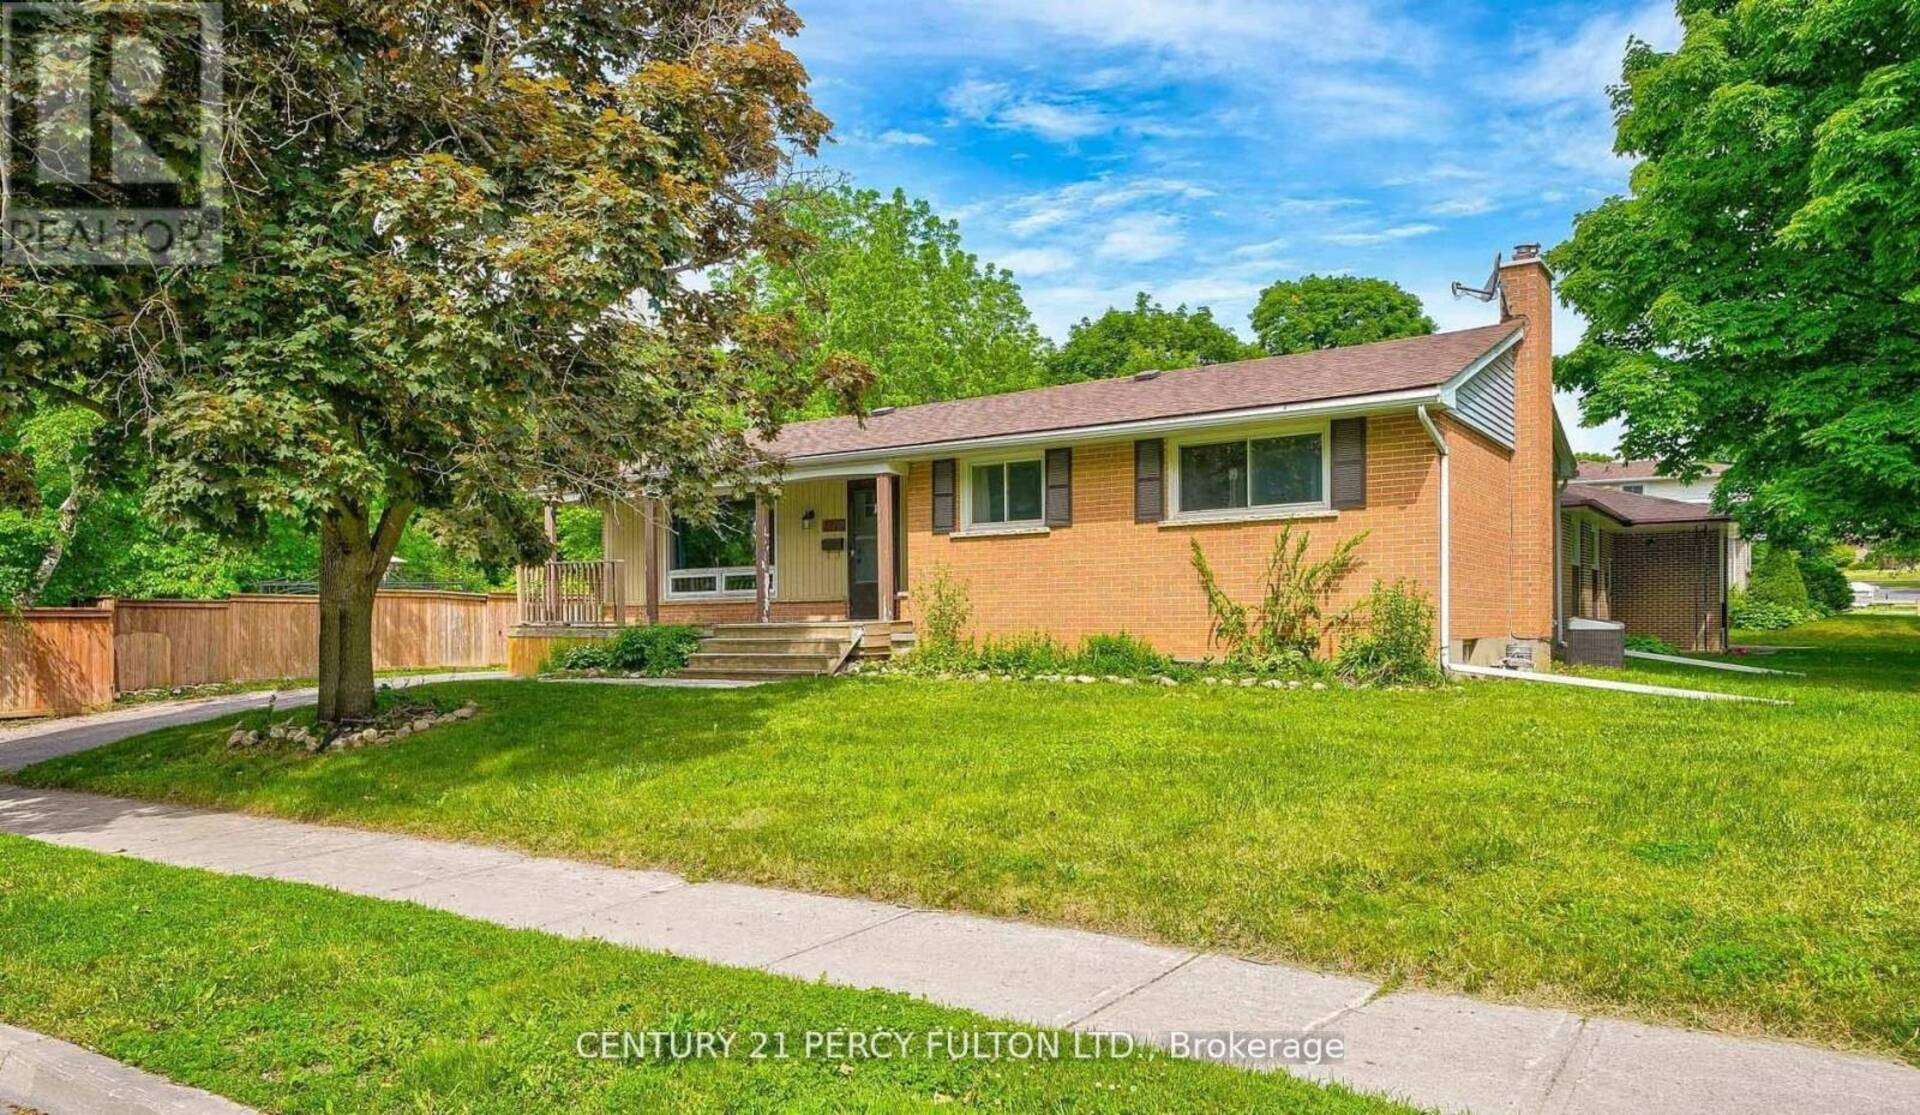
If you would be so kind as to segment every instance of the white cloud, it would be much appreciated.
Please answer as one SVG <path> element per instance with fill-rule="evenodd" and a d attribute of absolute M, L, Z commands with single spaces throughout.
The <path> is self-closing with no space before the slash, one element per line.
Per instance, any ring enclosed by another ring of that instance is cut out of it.
<path fill-rule="evenodd" d="M 1078 214 L 1073 208 L 1055 205 L 1033 209 L 1025 215 L 1010 222 L 1008 226 L 1011 231 L 1023 235 L 1032 235 L 1063 224 L 1075 218 Z"/>
<path fill-rule="evenodd" d="M 1278 238 L 1257 243 L 1239 246 L 1233 249 L 1230 254 L 1236 257 L 1265 257 L 1288 246 L 1289 241 L 1283 238 Z"/>
<path fill-rule="evenodd" d="M 950 111 L 963 118 L 977 121 L 986 119 L 992 112 L 1007 101 L 1011 95 L 1010 87 L 1006 83 L 974 78 L 967 78 L 950 87 L 941 100 Z"/>
<path fill-rule="evenodd" d="M 1147 110 L 1137 108 L 1120 114 L 1079 93 L 1040 89 L 1021 90 L 1006 82 L 970 76 L 951 86 L 941 99 L 955 120 L 1007 131 L 1027 132 L 1056 143 L 1070 143 L 1099 135 L 1121 132 L 1136 137 L 1177 138 L 1196 134 L 1187 127 L 1156 120 Z"/>
<path fill-rule="evenodd" d="M 1406 224 L 1371 230 L 1359 230 L 1328 234 L 1321 238 L 1326 242 L 1344 246 L 1372 246 L 1415 238 L 1441 231 L 1439 225 L 1423 224 Z"/>
<path fill-rule="evenodd" d="M 925 134 L 897 129 L 891 129 L 880 134 L 877 138 L 880 143 L 888 145 L 921 147 L 934 145 L 935 141 Z"/>
<path fill-rule="evenodd" d="M 1329 62 L 1431 54 L 1433 37 L 1419 24 L 1382 14 L 1368 0 L 1346 0 L 1332 4 L 1309 0 L 1105 0 L 964 0 L 965 6 L 996 19 L 1036 25 L 1052 33 L 1108 47 L 1143 47 L 1207 67 L 1271 67 L 1277 49 L 1291 61 Z"/>
<path fill-rule="evenodd" d="M 1283 198 L 1275 204 L 1274 209 L 1277 214 L 1285 216 L 1292 216 L 1329 213 L 1337 210 L 1365 205 L 1361 199 L 1348 197 L 1333 197 L 1329 198 Z"/>
<path fill-rule="evenodd" d="M 1141 263 L 1159 260 L 1171 254 L 1184 243 L 1184 237 L 1178 230 L 1178 219 L 1167 215 L 1155 213 L 1139 213 L 1121 217 L 1111 224 L 1096 251 L 1100 257 L 1130 263 Z"/>
<path fill-rule="evenodd" d="M 1484 214 L 1495 208 L 1494 202 L 1490 198 L 1483 196 L 1472 196 L 1452 199 L 1434 204 L 1426 209 L 1429 214 L 1441 217 L 1463 217 Z"/>
<path fill-rule="evenodd" d="M 1115 129 L 1115 120 L 1103 111 L 1090 106 L 1029 100 L 1022 100 L 1008 104 L 986 122 L 1016 130 L 1028 131 L 1047 139 L 1059 142 L 1071 141 L 1105 133 Z"/>
<path fill-rule="evenodd" d="M 1672 0 L 1656 0 L 1629 12 L 1610 12 L 1590 17 L 1570 36 L 1537 31 L 1522 37 L 1518 47 L 1524 62 L 1513 70 L 1508 86 L 1512 94 L 1534 104 L 1576 99 L 1605 104 L 1605 88 L 1618 83 L 1628 36 L 1640 38 L 1660 50 L 1671 50 L 1680 43 L 1680 26 Z"/>
<path fill-rule="evenodd" d="M 1068 251 L 1057 248 L 1025 248 L 990 254 L 985 257 L 1018 276 L 1040 276 L 1067 270 L 1074 266 L 1077 257 Z"/>

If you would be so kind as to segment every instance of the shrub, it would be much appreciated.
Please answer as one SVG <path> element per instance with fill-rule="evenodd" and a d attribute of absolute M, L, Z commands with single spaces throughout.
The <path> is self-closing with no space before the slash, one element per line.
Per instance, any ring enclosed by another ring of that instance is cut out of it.
<path fill-rule="evenodd" d="M 1295 538 L 1291 523 L 1281 528 L 1263 575 L 1262 600 L 1253 609 L 1234 601 L 1221 589 L 1197 539 L 1191 541 L 1192 561 L 1208 601 L 1210 617 L 1209 643 L 1224 647 L 1230 666 L 1262 668 L 1313 660 L 1327 638 L 1352 625 L 1356 608 L 1333 612 L 1330 600 L 1358 562 L 1355 553 L 1366 532 L 1347 538 L 1337 545 L 1325 560 L 1309 563 L 1304 559 L 1311 535 L 1304 530 Z"/>
<path fill-rule="evenodd" d="M 1810 612 L 1811 603 L 1799 566 L 1798 556 L 1789 546 L 1767 545 L 1757 555 L 1746 596 L 1752 604 L 1774 605 L 1790 610 L 1797 615 Z"/>
<path fill-rule="evenodd" d="M 682 625 L 655 625 L 622 628 L 612 639 L 582 643 L 553 651 L 545 665 L 545 670 L 611 670 L 653 677 L 667 676 L 684 667 L 701 640 L 698 629 Z"/>
<path fill-rule="evenodd" d="M 609 668 L 654 677 L 667 676 L 684 667 L 701 640 L 698 630 L 688 625 L 663 625 L 625 627 L 608 645 Z"/>
<path fill-rule="evenodd" d="M 962 648 L 971 615 L 970 595 L 967 585 L 953 576 L 950 568 L 943 564 L 934 567 L 922 591 L 923 597 L 918 625 L 919 650 L 931 650 L 936 654 L 952 652 Z"/>
<path fill-rule="evenodd" d="M 955 669 L 1026 675 L 1072 672 L 1073 653 L 1051 636 L 1035 634 L 986 639 L 976 653 L 958 655 L 951 664 Z"/>
<path fill-rule="evenodd" d="M 1126 633 L 1089 635 L 1083 639 L 1074 660 L 1075 672 L 1098 676 L 1150 677 L 1165 674 L 1173 668 L 1172 660 L 1160 654 L 1150 645 Z"/>
<path fill-rule="evenodd" d="M 1341 677 L 1367 684 L 1432 684 L 1442 677 L 1434 656 L 1435 641 L 1435 608 L 1414 582 L 1402 579 L 1389 584 L 1377 582 L 1361 607 L 1368 620 L 1365 633 L 1349 640 L 1336 658 L 1336 668 Z"/>
<path fill-rule="evenodd" d="M 546 670 L 585 670 L 610 668 L 611 662 L 608 643 L 601 641 L 593 641 L 559 648 L 551 652 L 545 665 Z"/>
<path fill-rule="evenodd" d="M 1628 634 L 1625 639 L 1625 649 L 1651 653 L 1671 655 L 1677 654 L 1678 650 L 1674 646 L 1657 636 L 1645 634 Z"/>
<path fill-rule="evenodd" d="M 1790 628 L 1815 617 L 1810 612 L 1758 599 L 1750 592 L 1742 593 L 1736 592 L 1731 598 L 1729 608 L 1731 626 L 1736 628 L 1767 631 Z"/>
<path fill-rule="evenodd" d="M 1798 561 L 1798 569 L 1812 605 L 1825 614 L 1836 614 L 1847 610 L 1852 605 L 1853 595 L 1849 580 L 1843 570 L 1829 558 L 1822 556 L 1802 556 Z"/>
<path fill-rule="evenodd" d="M 1103 677 L 1113 673 L 1120 677 L 1152 677 L 1173 669 L 1173 660 L 1122 630 L 1118 635 L 1088 635 L 1083 639 L 1074 663 L 1082 674 L 1095 674 Z"/>

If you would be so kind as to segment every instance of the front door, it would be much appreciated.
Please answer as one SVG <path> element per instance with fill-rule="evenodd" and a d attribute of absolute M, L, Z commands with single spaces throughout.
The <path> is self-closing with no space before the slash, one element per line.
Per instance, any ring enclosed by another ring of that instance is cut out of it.
<path fill-rule="evenodd" d="M 847 493 L 848 515 L 848 592 L 849 620 L 877 620 L 879 616 L 879 555 L 876 480 L 868 478 L 848 481 Z"/>

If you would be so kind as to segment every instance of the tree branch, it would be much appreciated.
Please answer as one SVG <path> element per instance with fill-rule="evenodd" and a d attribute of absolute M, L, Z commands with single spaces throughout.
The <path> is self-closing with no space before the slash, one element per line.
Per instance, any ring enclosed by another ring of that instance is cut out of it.
<path fill-rule="evenodd" d="M 30 375 L 21 377 L 26 385 L 70 404 L 84 408 L 104 418 L 111 418 L 115 417 L 109 408 L 90 397 L 66 387 Z"/>

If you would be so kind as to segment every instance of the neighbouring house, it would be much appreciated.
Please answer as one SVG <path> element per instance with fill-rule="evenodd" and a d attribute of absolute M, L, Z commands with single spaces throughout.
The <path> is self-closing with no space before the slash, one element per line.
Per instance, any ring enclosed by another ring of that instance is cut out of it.
<path fill-rule="evenodd" d="M 1561 494 L 1562 615 L 1622 624 L 1628 633 L 1656 636 L 1682 650 L 1724 650 L 1727 645 L 1727 571 L 1736 534 L 1731 520 L 1704 504 L 1630 492 L 1615 486 L 1569 483 Z"/>
<path fill-rule="evenodd" d="M 1727 465 L 1707 462 L 1700 476 L 1690 481 L 1664 473 L 1657 461 L 1650 459 L 1634 459 L 1624 461 L 1580 462 L 1575 482 L 1584 485 L 1615 490 L 1632 495 L 1643 495 L 1704 506 L 1711 504 Z M 1741 535 L 1736 526 L 1729 525 L 1727 577 L 1730 589 L 1745 589 L 1750 576 L 1753 558 L 1751 540 Z"/>
<path fill-rule="evenodd" d="M 1353 599 L 1379 581 L 1410 580 L 1436 604 L 1438 653 L 1451 663 L 1522 663 L 1546 670 L 1567 621 L 1589 598 L 1556 590 L 1578 565 L 1561 572 L 1561 494 L 1576 465 L 1552 406 L 1551 277 L 1532 246 L 1498 269 L 1499 321 L 1483 327 L 1382 343 L 915 406 L 790 425 L 767 448 L 783 467 L 776 495 L 737 502 L 720 524 L 697 528 L 646 498 L 607 509 L 603 561 L 522 571 L 523 635 L 556 638 L 566 624 L 645 620 L 720 625 L 707 667 L 755 667 L 754 654 L 790 653 L 781 640 L 831 641 L 855 628 L 870 641 L 902 634 L 918 616 L 925 587 L 940 570 L 966 586 L 976 635 L 1044 632 L 1069 642 L 1091 633 L 1128 632 L 1180 657 L 1209 655 L 1209 611 L 1190 557 L 1198 541 L 1229 595 L 1255 601 L 1276 536 L 1285 524 L 1311 533 L 1313 556 L 1358 533 L 1360 566 L 1342 590 Z M 1608 614 L 1628 614 L 1621 597 L 1643 591 L 1637 582 L 1608 588 Z M 1645 524 L 1622 522 L 1608 531 L 1638 541 Z"/>

